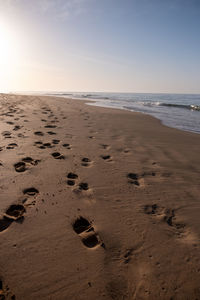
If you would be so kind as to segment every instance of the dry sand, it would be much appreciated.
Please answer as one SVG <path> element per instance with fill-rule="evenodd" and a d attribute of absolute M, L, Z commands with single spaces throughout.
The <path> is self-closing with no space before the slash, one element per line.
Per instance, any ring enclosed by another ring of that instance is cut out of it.
<path fill-rule="evenodd" d="M 0 299 L 34 300 L 36 299 L 53 300 L 164 299 L 173 300 L 200 299 L 200 195 L 199 191 L 200 151 L 200 135 L 184 132 L 161 125 L 159 121 L 149 116 L 125 111 L 88 106 L 83 102 L 51 97 L 18 96 L 0 94 L 0 119 L 1 123 L 0 144 Z"/>

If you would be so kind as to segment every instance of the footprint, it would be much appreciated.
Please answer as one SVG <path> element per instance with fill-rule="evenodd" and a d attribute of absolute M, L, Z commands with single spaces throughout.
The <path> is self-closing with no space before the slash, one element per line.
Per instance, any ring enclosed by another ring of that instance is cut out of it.
<path fill-rule="evenodd" d="M 75 185 L 75 181 L 73 180 L 67 180 L 67 184 L 71 186 L 74 186 Z"/>
<path fill-rule="evenodd" d="M 12 224 L 13 220 L 4 216 L 1 220 L 0 218 L 0 232 L 4 231 L 5 230 Z"/>
<path fill-rule="evenodd" d="M 22 126 L 17 125 L 12 129 L 15 131 L 16 131 L 22 128 Z"/>
<path fill-rule="evenodd" d="M 35 188 L 33 187 L 30 188 L 24 189 L 23 192 L 25 195 L 34 196 L 40 192 Z"/>
<path fill-rule="evenodd" d="M 100 242 L 96 234 L 94 233 L 95 234 L 90 234 L 90 235 L 82 239 L 83 244 L 87 247 L 89 248 L 93 248 L 99 244 Z"/>
<path fill-rule="evenodd" d="M 52 141 L 53 144 L 59 144 L 60 140 L 54 139 Z"/>
<path fill-rule="evenodd" d="M 130 173 L 126 176 L 130 179 L 132 179 L 128 182 L 131 184 L 135 184 L 133 185 L 139 186 L 140 184 L 138 180 L 139 180 L 139 175 L 135 173 Z"/>
<path fill-rule="evenodd" d="M 58 126 L 54 125 L 47 125 L 43 127 L 47 128 L 56 128 Z"/>
<path fill-rule="evenodd" d="M 39 136 L 44 136 L 44 133 L 40 131 L 37 131 L 33 133 L 36 135 Z"/>
<path fill-rule="evenodd" d="M 78 175 L 74 173 L 70 172 L 69 174 L 68 172 L 67 178 L 70 178 L 67 180 L 67 184 L 71 186 L 75 185 L 75 180 L 73 180 L 78 178 Z"/>
<path fill-rule="evenodd" d="M 91 160 L 90 159 L 85 157 L 85 158 L 82 159 L 82 161 L 81 165 L 86 167 L 90 165 L 91 164 Z"/>
<path fill-rule="evenodd" d="M 14 163 L 14 167 L 16 171 L 17 172 L 24 172 L 26 169 L 26 164 L 23 162 L 19 162 L 15 164 Z"/>
<path fill-rule="evenodd" d="M 23 215 L 26 211 L 23 205 L 19 204 L 12 204 L 14 205 L 10 205 L 8 209 L 6 211 L 2 219 L 0 219 L 0 232 L 1 232 L 7 229 L 14 221 L 22 223 L 24 219 Z"/>
<path fill-rule="evenodd" d="M 52 147 L 51 143 L 45 143 L 42 145 L 46 148 L 52 148 L 53 146 Z"/>
<path fill-rule="evenodd" d="M 110 160 L 111 158 L 111 156 L 109 155 L 101 155 L 101 158 L 105 160 Z"/>
<path fill-rule="evenodd" d="M 109 145 L 105 144 L 101 144 L 100 146 L 104 149 L 109 149 L 111 147 Z"/>
<path fill-rule="evenodd" d="M 51 131 L 46 132 L 50 135 L 56 135 L 56 133 Z"/>
<path fill-rule="evenodd" d="M 51 154 L 55 159 L 65 159 L 64 155 L 63 155 L 58 152 L 55 152 Z"/>
<path fill-rule="evenodd" d="M 89 189 L 88 183 L 82 182 L 79 184 L 79 189 L 82 190 L 86 191 L 87 190 Z"/>
<path fill-rule="evenodd" d="M 79 234 L 89 229 L 90 227 L 91 229 L 91 224 L 88 220 L 81 216 L 73 223 L 73 228 L 76 233 Z"/>
<path fill-rule="evenodd" d="M 7 209 L 5 213 L 7 217 L 16 221 L 17 220 L 21 218 L 26 211 L 23 205 L 19 204 L 14 204 L 12 205 Z"/>
<path fill-rule="evenodd" d="M 22 162 L 31 164 L 32 165 L 36 165 L 41 161 L 39 160 L 35 160 L 30 157 L 26 157 L 22 159 Z"/>
<path fill-rule="evenodd" d="M 70 172 L 69 174 L 68 172 L 67 178 L 73 179 L 77 179 L 78 177 L 78 175 L 74 173 Z"/>
<path fill-rule="evenodd" d="M 66 143 L 65 144 L 61 145 L 67 149 L 71 149 L 70 144 Z"/>
<path fill-rule="evenodd" d="M 94 248 L 99 245 L 101 244 L 102 247 L 105 247 L 104 243 L 102 243 L 98 235 L 99 234 L 96 234 L 92 225 L 88 220 L 81 216 L 72 224 L 74 230 L 81 238 L 82 243 L 88 248 Z"/>
<path fill-rule="evenodd" d="M 11 133 L 8 131 L 4 131 L 3 133 L 2 131 L 2 135 L 6 138 L 11 138 Z"/>
<path fill-rule="evenodd" d="M 158 217 L 166 223 L 167 223 L 167 225 L 175 228 L 179 230 L 183 229 L 185 226 L 185 224 L 181 223 L 177 223 L 176 220 L 175 211 L 176 210 L 162 207 L 160 207 L 156 204 L 152 204 L 154 205 L 145 205 L 144 208 L 144 212 L 149 215 L 157 216 Z"/>
<path fill-rule="evenodd" d="M 8 144 L 9 145 L 5 148 L 8 149 L 13 149 L 17 147 L 18 145 L 15 143 L 12 143 Z"/>
<path fill-rule="evenodd" d="M 156 204 L 152 204 L 154 205 L 145 205 L 144 210 L 145 213 L 148 214 L 152 214 L 152 215 L 157 213 L 158 207 L 158 205 Z"/>
<path fill-rule="evenodd" d="M 38 145 L 42 145 L 44 143 L 41 141 L 37 141 L 33 144 Z"/>

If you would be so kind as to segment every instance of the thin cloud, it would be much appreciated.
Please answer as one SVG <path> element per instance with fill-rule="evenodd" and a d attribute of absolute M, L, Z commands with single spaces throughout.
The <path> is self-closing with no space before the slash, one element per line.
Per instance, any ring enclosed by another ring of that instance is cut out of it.
<path fill-rule="evenodd" d="M 74 15 L 78 15 L 82 14 L 87 11 L 86 7 L 88 2 L 94 0 L 36 0 L 32 1 L 22 0 L 0 0 L 0 9 L 3 10 L 17 10 L 19 9 L 24 11 L 29 10 L 34 11 L 41 14 L 49 14 L 57 18 L 66 18 L 69 16 Z"/>

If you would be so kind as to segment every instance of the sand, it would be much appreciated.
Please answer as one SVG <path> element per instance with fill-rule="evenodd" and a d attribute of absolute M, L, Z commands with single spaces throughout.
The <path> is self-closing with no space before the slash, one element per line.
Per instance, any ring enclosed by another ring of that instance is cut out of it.
<path fill-rule="evenodd" d="M 200 299 L 200 197 L 199 188 L 200 154 L 200 135 L 181 131 L 163 126 L 160 121 L 144 114 L 90 106 L 81 101 L 50 97 L 22 96 L 0 94 L 0 101 L 0 240 L 0 299 L 33 300 L 37 299 L 52 300 L 164 299 Z"/>

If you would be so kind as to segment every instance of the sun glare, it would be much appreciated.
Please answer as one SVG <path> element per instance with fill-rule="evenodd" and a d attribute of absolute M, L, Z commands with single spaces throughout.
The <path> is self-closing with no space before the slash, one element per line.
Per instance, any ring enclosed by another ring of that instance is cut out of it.
<path fill-rule="evenodd" d="M 2 65 L 6 67 L 10 65 L 16 57 L 17 46 L 15 37 L 11 30 L 7 27 L 4 24 L 0 23 L 0 63 L 1 67 Z"/>
<path fill-rule="evenodd" d="M 6 22 L 1 19 L 0 22 L 0 87 L 3 91 L 5 89 L 7 85 L 11 84 L 12 79 L 16 71 L 15 70 L 20 58 L 19 44 L 19 40 L 17 37 L 16 32 L 12 26 L 7 22 Z"/>

